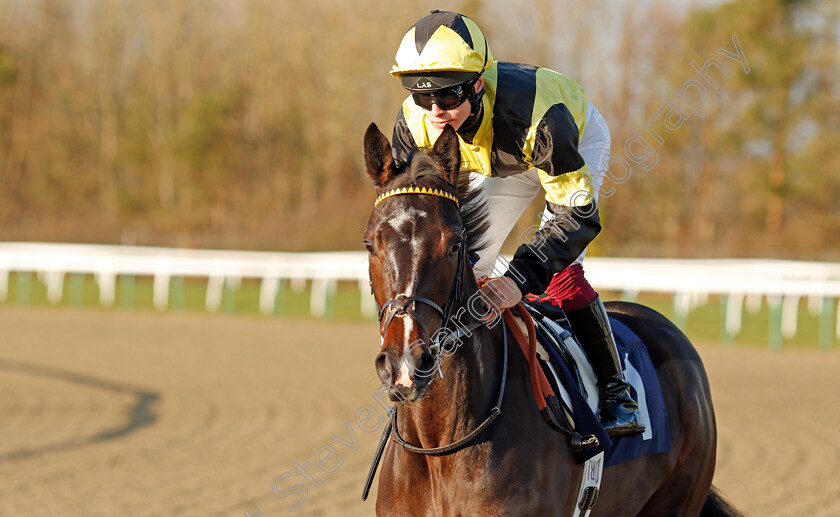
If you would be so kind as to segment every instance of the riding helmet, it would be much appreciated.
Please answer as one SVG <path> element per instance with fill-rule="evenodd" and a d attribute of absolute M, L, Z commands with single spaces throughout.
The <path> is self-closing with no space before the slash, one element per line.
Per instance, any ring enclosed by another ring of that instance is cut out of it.
<path fill-rule="evenodd" d="M 493 59 L 484 35 L 477 25 L 469 18 L 456 12 L 434 10 L 428 15 L 417 21 L 404 36 L 396 55 L 396 65 L 389 71 L 392 75 L 401 79 L 404 88 L 417 92 L 432 91 L 455 86 L 478 78 L 484 70 L 492 68 Z"/>

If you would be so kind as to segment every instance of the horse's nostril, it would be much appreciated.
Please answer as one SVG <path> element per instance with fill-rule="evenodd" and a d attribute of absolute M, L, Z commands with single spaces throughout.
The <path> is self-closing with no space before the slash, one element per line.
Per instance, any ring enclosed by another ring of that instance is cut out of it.
<path fill-rule="evenodd" d="M 436 369 L 436 359 L 428 352 L 423 352 L 418 359 L 415 368 L 415 382 L 419 384 L 424 384 L 430 381 Z"/>
<path fill-rule="evenodd" d="M 376 357 L 375 362 L 375 368 L 380 379 L 382 383 L 387 385 L 392 383 L 392 372 L 387 359 L 387 355 L 384 351 L 379 353 Z"/>

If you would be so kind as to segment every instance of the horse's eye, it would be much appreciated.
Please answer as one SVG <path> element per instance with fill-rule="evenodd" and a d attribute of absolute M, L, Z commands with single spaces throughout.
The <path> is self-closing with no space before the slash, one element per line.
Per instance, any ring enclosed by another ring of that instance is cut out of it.
<path fill-rule="evenodd" d="M 363 242 L 366 248 L 369 253 L 373 253 L 374 252 L 374 248 L 372 243 L 370 240 L 366 239 Z"/>
<path fill-rule="evenodd" d="M 449 249 L 449 254 L 452 255 L 456 254 L 461 250 L 462 244 L 459 242 L 452 244 Z"/>

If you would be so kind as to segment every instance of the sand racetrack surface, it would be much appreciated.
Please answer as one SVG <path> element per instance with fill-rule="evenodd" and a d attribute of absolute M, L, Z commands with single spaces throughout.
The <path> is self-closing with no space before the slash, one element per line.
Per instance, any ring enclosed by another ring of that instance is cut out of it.
<path fill-rule="evenodd" d="M 328 323 L 217 316 L 0 308 L 0 516 L 281 516 L 297 505 L 296 515 L 373 515 L 374 502 L 360 502 L 361 488 L 384 415 L 373 398 L 379 385 L 372 366 L 379 341 L 374 323 Z M 840 351 L 772 351 L 755 348 L 728 348 L 712 344 L 698 347 L 710 376 L 719 429 L 718 466 L 714 482 L 738 509 L 755 516 L 840 516 L 840 414 L 836 397 L 840 389 Z M 372 430 L 361 431 L 358 420 Z"/>

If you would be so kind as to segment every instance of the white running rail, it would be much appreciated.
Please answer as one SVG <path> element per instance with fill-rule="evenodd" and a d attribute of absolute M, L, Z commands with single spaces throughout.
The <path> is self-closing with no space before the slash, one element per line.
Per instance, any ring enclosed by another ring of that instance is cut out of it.
<path fill-rule="evenodd" d="M 48 299 L 53 303 L 61 301 L 65 274 L 90 274 L 97 280 L 101 305 L 110 307 L 114 303 L 117 278 L 123 276 L 153 276 L 154 307 L 163 311 L 169 304 L 171 279 L 181 277 L 207 278 L 205 305 L 209 312 L 219 311 L 225 285 L 235 290 L 245 278 L 261 280 L 260 312 L 271 315 L 281 282 L 289 282 L 296 288 L 311 282 L 312 290 L 310 311 L 316 316 L 324 316 L 327 302 L 338 281 L 356 282 L 359 287 L 362 314 L 375 314 L 375 306 L 369 292 L 366 252 L 338 252 L 304 253 L 173 249 L 166 248 L 96 245 L 7 242 L 0 244 L 0 302 L 7 297 L 10 273 L 34 272 L 46 283 Z M 709 260 L 691 259 L 641 259 L 588 257 L 585 263 L 587 278 L 596 289 L 621 291 L 625 298 L 634 299 L 641 291 L 673 294 L 677 321 L 712 295 L 726 296 L 725 330 L 730 336 L 739 333 L 743 306 L 756 311 L 764 298 L 769 306 L 781 312 L 781 331 L 786 338 L 795 335 L 799 300 L 806 298 L 811 313 L 822 314 L 840 298 L 840 263 L 744 259 Z M 839 317 L 833 326 L 840 340 L 840 311 L 835 311 Z"/>

